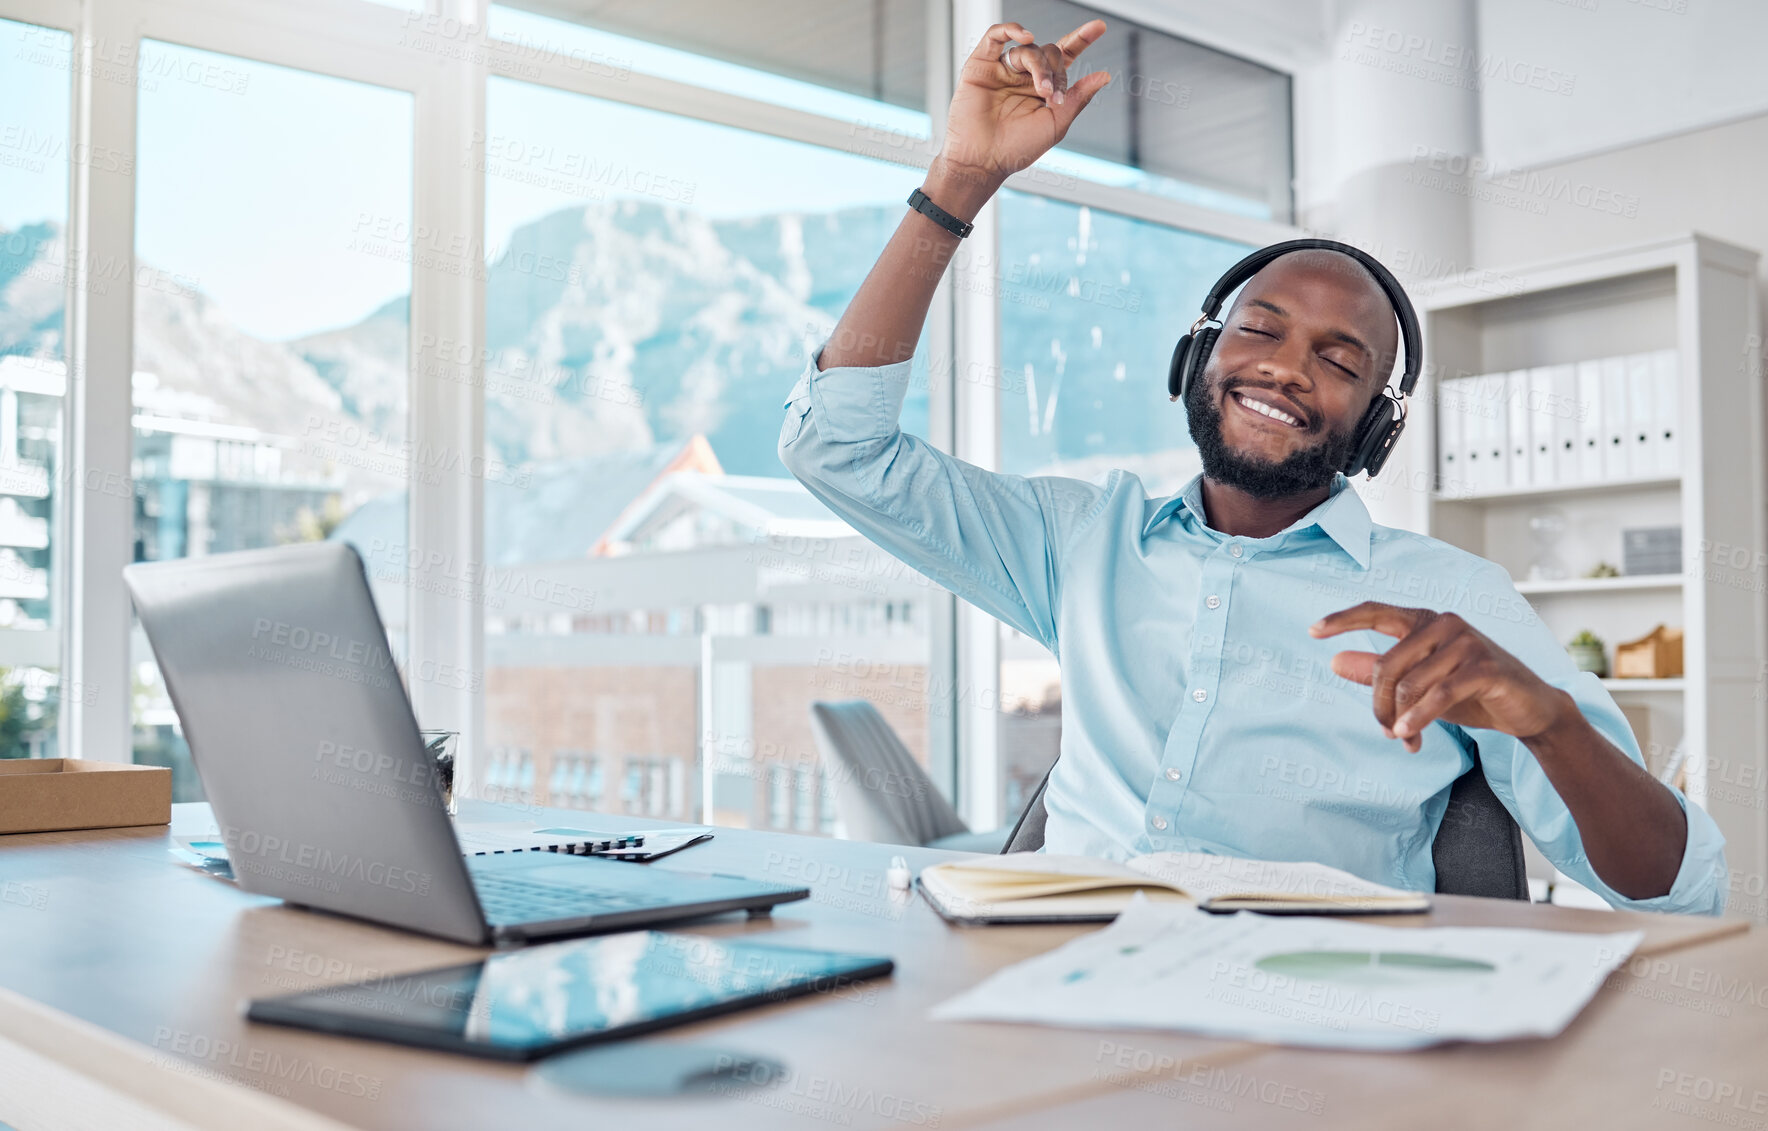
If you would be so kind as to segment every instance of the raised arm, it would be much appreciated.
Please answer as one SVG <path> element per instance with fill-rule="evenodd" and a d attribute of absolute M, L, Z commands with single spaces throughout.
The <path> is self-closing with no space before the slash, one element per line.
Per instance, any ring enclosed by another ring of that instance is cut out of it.
<path fill-rule="evenodd" d="M 1084 49 L 1105 33 L 1105 22 L 1093 19 L 1052 44 L 1036 45 L 1034 36 L 1016 22 L 991 26 L 963 65 L 949 112 L 945 137 L 921 189 L 935 205 L 969 223 L 1010 174 L 1028 167 L 1063 138 L 1077 115 L 1110 80 L 1105 72 L 1090 73 L 1069 88 L 1067 71 Z M 843 315 L 821 356 L 819 368 L 886 365 L 911 358 L 940 278 L 960 242 L 957 236 L 918 212 L 908 212 Z M 1001 61 L 1002 52 L 1011 44 L 1010 67 Z"/>
<path fill-rule="evenodd" d="M 1054 649 L 1056 595 L 1063 548 L 1103 495 L 1100 489 L 1078 481 L 1051 477 L 1030 478 L 984 471 L 901 432 L 897 421 L 909 378 L 909 362 L 938 282 L 960 240 L 939 224 L 913 210 L 906 216 L 830 337 L 787 398 L 778 452 L 784 465 L 816 496 L 870 540 L 948 589 Z M 939 207 L 968 222 L 1012 171 L 1026 167 L 1063 137 L 1075 116 L 1107 81 L 1105 74 L 1090 75 L 1069 88 L 1067 66 L 1106 29 L 1095 19 L 1054 44 L 1040 46 L 1017 24 L 996 25 L 985 35 L 963 68 L 948 120 L 947 135 L 921 190 Z M 1000 61 L 1010 43 L 1012 68 Z"/>

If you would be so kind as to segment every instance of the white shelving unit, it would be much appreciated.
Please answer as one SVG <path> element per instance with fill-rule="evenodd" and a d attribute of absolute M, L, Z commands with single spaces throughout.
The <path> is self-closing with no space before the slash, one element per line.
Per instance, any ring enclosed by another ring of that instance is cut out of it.
<path fill-rule="evenodd" d="M 1665 692 L 1678 693 L 1685 691 L 1686 681 L 1682 676 L 1670 678 L 1650 678 L 1606 679 L 1602 680 L 1604 687 L 1617 696 L 1638 693 Z"/>
<path fill-rule="evenodd" d="M 1517 580 L 1516 585 L 1518 592 L 1526 596 L 1550 596 L 1558 594 L 1593 594 L 1631 590 L 1680 589 L 1684 581 L 1680 574 L 1659 575 L 1626 576 L 1610 578 L 1578 578 L 1555 580 Z"/>
<path fill-rule="evenodd" d="M 1762 377 L 1749 365 L 1759 326 L 1756 253 L 1696 234 L 1562 260 L 1482 273 L 1480 281 L 1504 280 L 1504 288 L 1453 284 L 1418 294 L 1428 360 L 1395 463 L 1430 488 L 1403 493 L 1381 509 L 1377 520 L 1424 531 L 1506 566 L 1547 626 L 1563 641 L 1588 628 L 1612 648 L 1663 623 L 1685 630 L 1684 678 L 1603 681 L 1645 734 L 1648 761 L 1658 769 L 1680 739 L 1689 742 L 1688 796 L 1711 812 L 1727 838 L 1730 872 L 1757 893 L 1768 868 L 1768 682 L 1768 614 Z M 1682 466 L 1680 475 L 1451 495 L 1435 479 L 1437 386 L 1442 379 L 1665 349 L 1678 350 Z M 1567 519 L 1557 556 L 1574 575 L 1604 561 L 1620 566 L 1622 527 L 1681 525 L 1684 569 L 1680 574 L 1593 579 L 1526 580 L 1536 551 L 1528 518 L 1546 507 Z"/>

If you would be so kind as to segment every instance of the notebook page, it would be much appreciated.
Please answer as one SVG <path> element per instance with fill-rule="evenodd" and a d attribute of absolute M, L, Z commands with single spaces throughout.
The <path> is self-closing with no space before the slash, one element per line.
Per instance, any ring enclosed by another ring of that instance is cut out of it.
<path fill-rule="evenodd" d="M 1201 903 L 1214 899 L 1250 896 L 1297 896 L 1323 900 L 1398 899 L 1411 900 L 1416 894 L 1376 884 L 1341 870 L 1317 863 L 1264 861 L 1203 853 L 1167 852 L 1140 856 L 1129 861 L 1128 868 L 1185 889 Z"/>
<path fill-rule="evenodd" d="M 1093 889 L 1115 883 L 1138 885 L 1160 878 L 1140 873 L 1121 863 L 1096 858 L 1033 853 L 1014 854 L 943 863 L 929 867 L 922 874 L 923 884 L 931 884 L 948 900 L 955 897 L 974 903 L 1027 899 Z"/>
<path fill-rule="evenodd" d="M 966 871 L 985 872 L 998 875 L 1005 882 L 1012 882 L 1017 876 L 1028 875 L 1044 876 L 1051 875 L 1086 877 L 1121 878 L 1133 882 L 1148 874 L 1135 872 L 1126 864 L 1095 857 L 1034 852 L 1020 852 L 951 862 L 948 868 Z"/>

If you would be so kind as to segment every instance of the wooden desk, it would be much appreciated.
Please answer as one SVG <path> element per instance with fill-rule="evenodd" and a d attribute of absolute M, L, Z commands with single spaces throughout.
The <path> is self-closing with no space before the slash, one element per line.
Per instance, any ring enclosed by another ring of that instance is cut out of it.
<path fill-rule="evenodd" d="M 1112 1033 L 927 1021 L 927 1009 L 1003 966 L 1059 945 L 1086 927 L 950 929 L 919 900 L 891 895 L 883 872 L 897 852 L 917 869 L 952 854 L 734 829 L 652 867 L 731 871 L 810 886 L 813 900 L 782 906 L 770 921 L 729 917 L 683 929 L 714 936 L 755 935 L 795 944 L 889 954 L 898 962 L 893 978 L 734 1015 L 645 1039 L 733 1049 L 782 1061 L 788 1075 L 774 1088 L 668 1100 L 590 1098 L 554 1090 L 532 1069 L 245 1023 L 239 1013 L 244 999 L 457 961 L 483 952 L 349 920 L 289 909 L 171 862 L 168 829 L 147 829 L 0 837 L 0 1122 L 55 1127 L 462 1128 L 558 1128 L 622 1122 L 646 1128 L 952 1126 L 1115 1115 L 1118 1104 L 1171 1122 L 1173 1100 L 1125 1086 L 1112 1067 Z M 1605 1058 L 1632 1044 L 1627 1063 L 1703 1065 L 1725 1061 L 1733 1031 L 1662 1023 L 1646 997 L 1608 994 L 1563 1041 L 1390 1057 L 1305 1053 L 1176 1034 L 1134 1034 L 1134 1049 L 1175 1064 L 1268 1065 L 1283 1079 L 1316 1080 L 1335 1117 L 1380 1126 L 1391 1104 L 1370 1073 L 1398 1068 L 1424 1108 L 1437 1099 L 1432 1073 L 1460 1073 L 1459 1059 L 1521 1065 L 1576 1095 L 1606 1079 Z M 1444 898 L 1421 922 L 1531 925 L 1576 930 L 1645 929 L 1651 951 L 1765 965 L 1761 932 L 1718 944 L 1704 939 L 1745 925 Z M 1234 1112 L 1181 1103 L 1178 1114 L 1262 1126 L 1273 1109 L 1241 1103 Z M 207 807 L 177 806 L 173 830 L 201 832 Z M 541 823 L 585 824 L 584 813 L 529 813 Z M 1393 1126 L 1416 1126 L 1421 1107 L 1393 1106 Z M 597 827 L 636 828 L 659 822 L 597 816 Z M 1740 1020 L 1736 1034 L 1762 1049 L 1761 1032 Z"/>
<path fill-rule="evenodd" d="M 950 1127 L 1139 1127 L 1332 1129 L 1501 1127 L 1509 1131 L 1639 1128 L 1694 1131 L 1701 1127 L 1768 1128 L 1768 932 L 1752 930 L 1660 955 L 1637 957 L 1611 977 L 1593 1001 L 1558 1039 L 1447 1045 L 1412 1053 L 1364 1054 L 1241 1045 L 1226 1061 L 1206 1056 L 1201 1065 L 1152 1066 L 1139 1034 L 1098 1034 L 1110 1046 L 1101 1087 L 1085 1094 L 1031 1095 L 995 1110 L 973 1109 L 950 1122 Z"/>

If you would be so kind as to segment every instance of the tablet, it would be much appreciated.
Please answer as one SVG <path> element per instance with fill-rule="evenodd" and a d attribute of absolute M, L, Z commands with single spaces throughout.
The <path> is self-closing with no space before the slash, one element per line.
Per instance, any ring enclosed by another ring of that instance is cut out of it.
<path fill-rule="evenodd" d="M 246 1014 L 252 1020 L 506 1060 L 533 1060 L 564 1049 L 645 1033 L 785 998 L 840 988 L 856 980 L 888 974 L 894 969 L 890 958 L 813 950 L 660 931 L 636 931 L 543 945 L 490 956 L 482 961 L 251 1001 Z"/>

